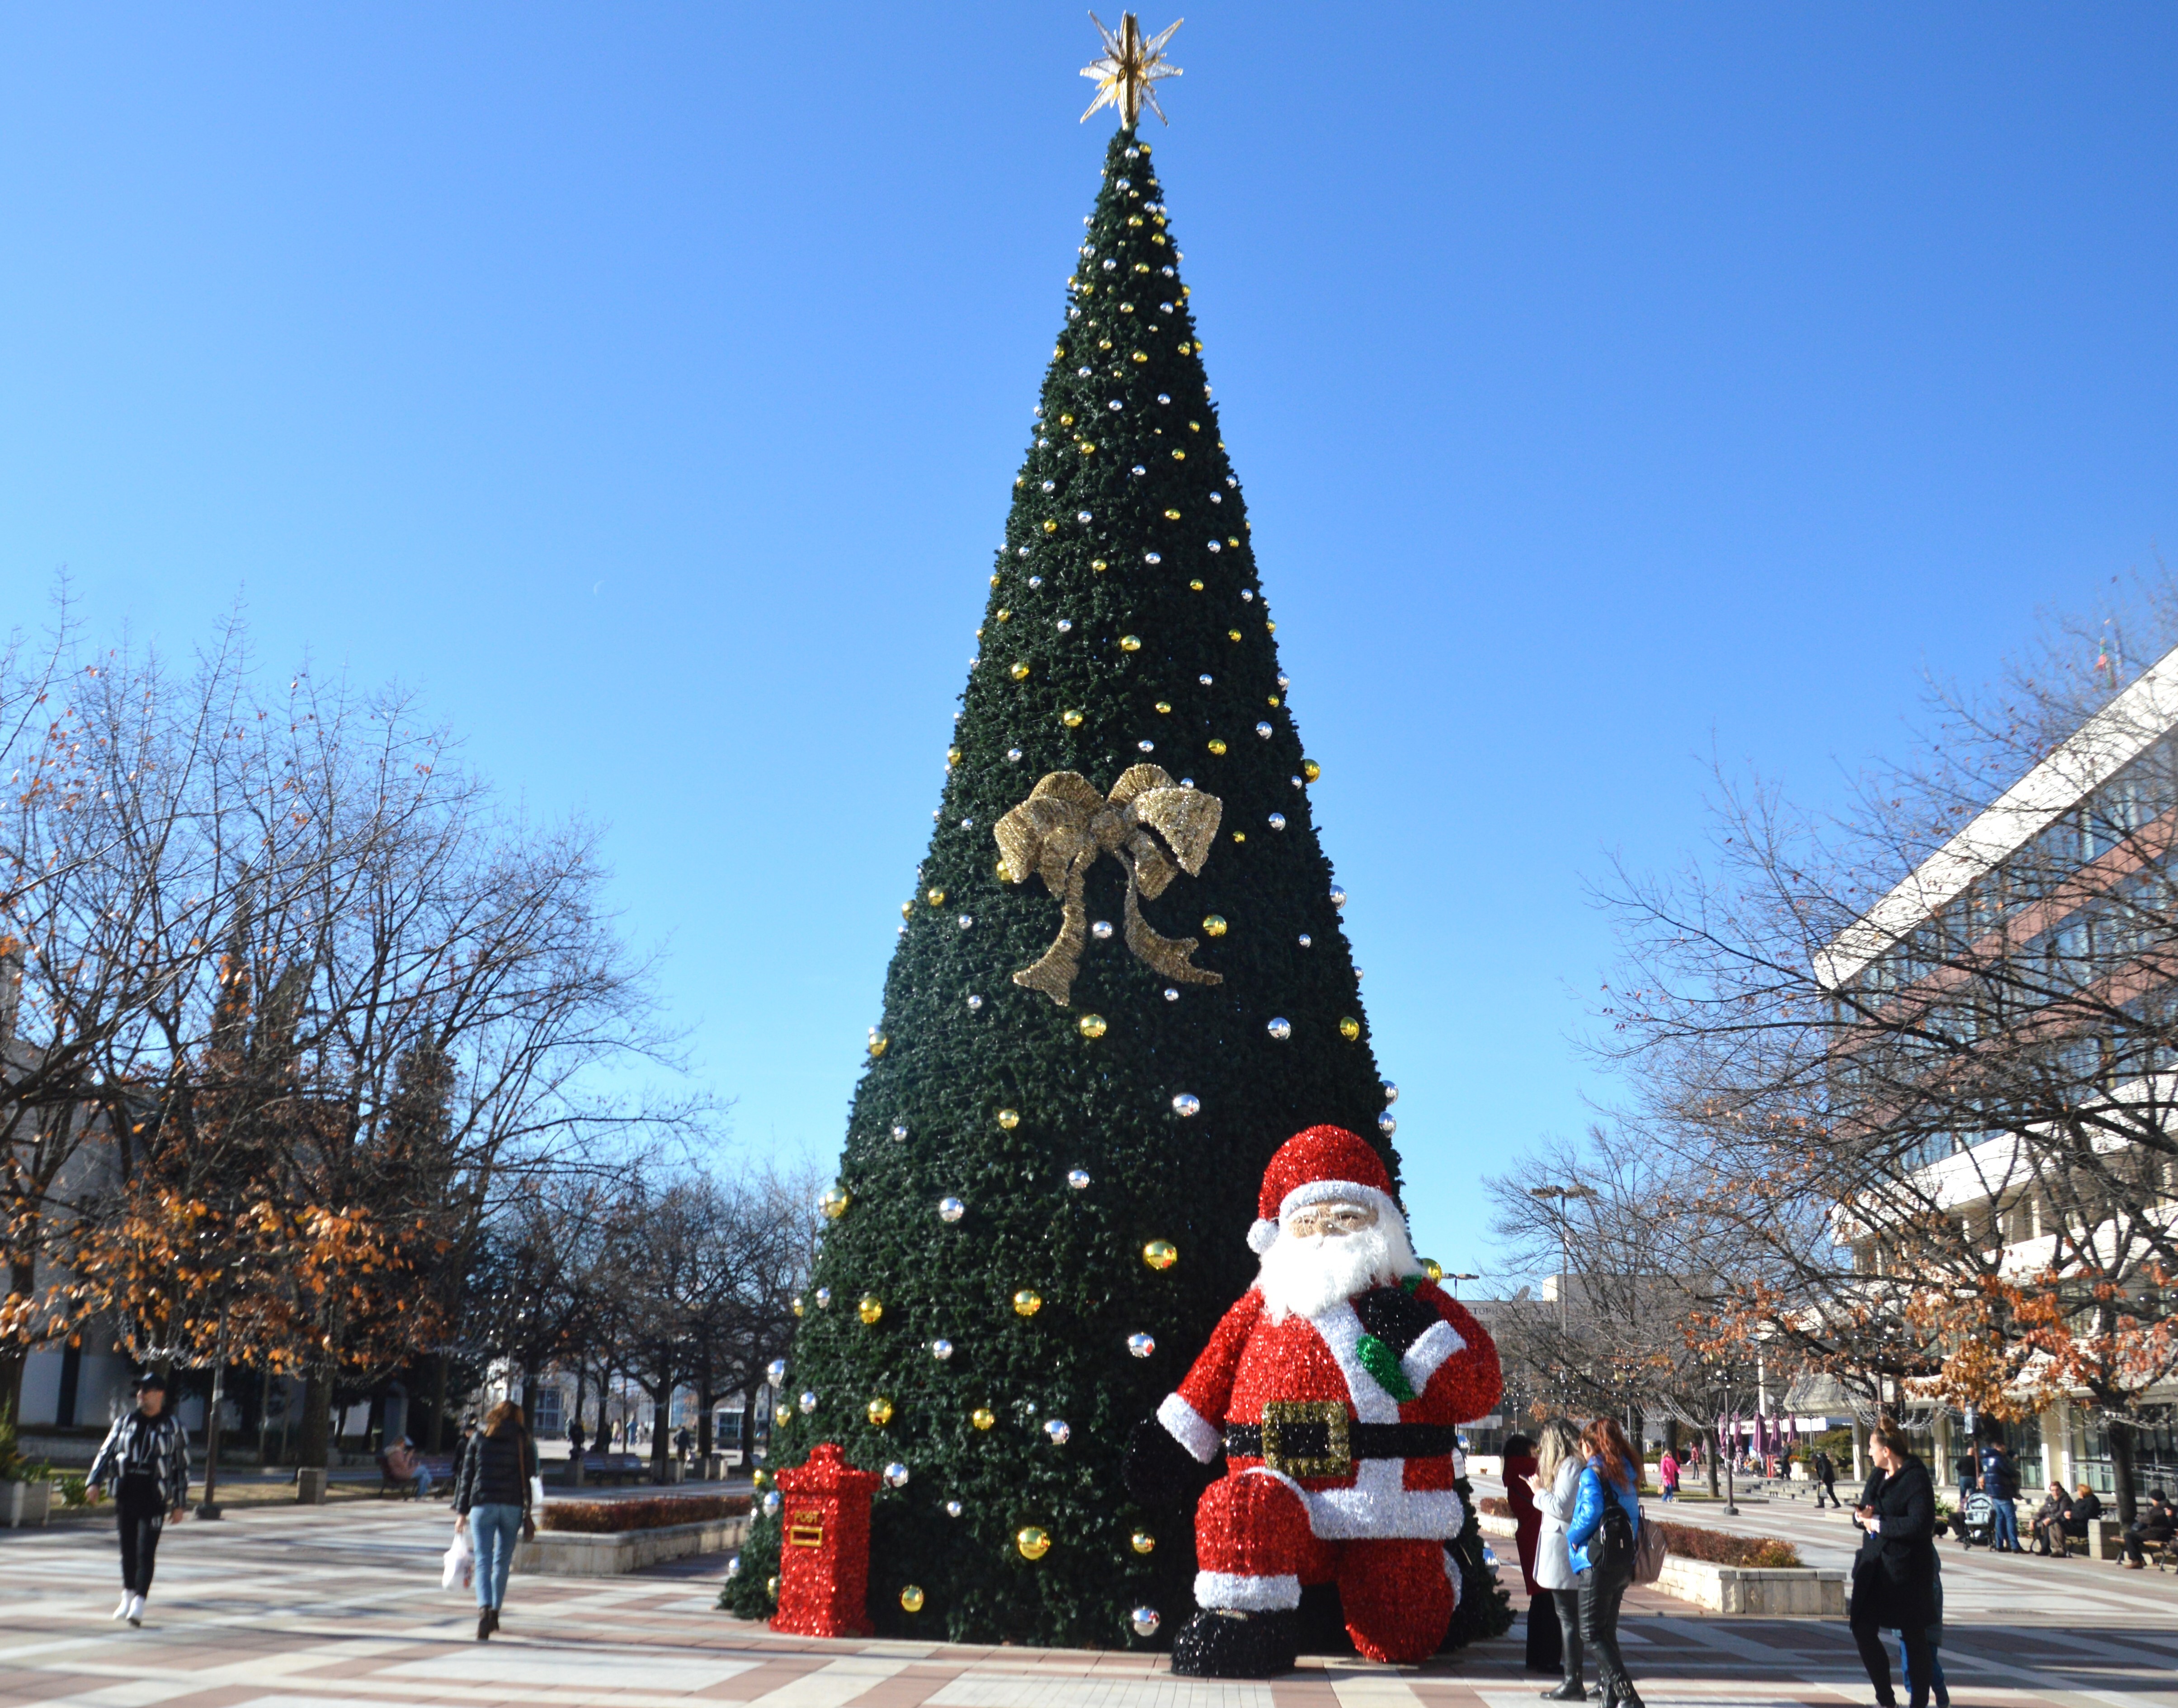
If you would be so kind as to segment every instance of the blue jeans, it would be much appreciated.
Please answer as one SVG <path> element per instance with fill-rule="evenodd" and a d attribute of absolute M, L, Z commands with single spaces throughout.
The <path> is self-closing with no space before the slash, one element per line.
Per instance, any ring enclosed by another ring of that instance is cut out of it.
<path fill-rule="evenodd" d="M 1993 1517 L 1992 1552 L 2002 1551 L 2008 1547 L 2012 1552 L 2021 1552 L 2016 1504 L 2011 1500 L 1995 1499 L 1991 1502 Z"/>
<path fill-rule="evenodd" d="M 523 1508 L 510 1504 L 480 1504 L 473 1507 L 468 1515 L 475 1557 L 473 1583 L 479 1610 L 495 1610 L 502 1606 L 516 1543 L 520 1536 Z"/>
<path fill-rule="evenodd" d="M 1948 1704 L 1950 1700 L 1944 1672 L 1934 1645 L 1929 1650 L 1933 1690 L 1935 1700 L 1940 1708 Z M 1906 1686 L 1910 1699 L 1913 1686 L 1907 1647 L 1902 1633 L 1900 1652 L 1900 1665 L 1902 1681 Z"/>

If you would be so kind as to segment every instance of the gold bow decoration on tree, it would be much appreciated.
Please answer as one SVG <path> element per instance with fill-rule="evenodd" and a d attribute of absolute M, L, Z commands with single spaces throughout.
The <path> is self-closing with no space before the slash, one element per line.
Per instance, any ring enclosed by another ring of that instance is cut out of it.
<path fill-rule="evenodd" d="M 1197 939 L 1165 939 L 1141 918 L 1136 894 L 1157 898 L 1179 872 L 1198 875 L 1212 847 L 1223 811 L 1219 798 L 1196 789 L 1178 787 L 1160 767 L 1141 764 L 1125 771 L 1107 797 L 1079 773 L 1053 772 L 1039 780 L 1027 799 L 1004 814 L 993 829 L 1006 880 L 1015 884 L 1040 873 L 1051 894 L 1063 898 L 1064 915 L 1059 936 L 1037 964 L 1012 974 L 1015 983 L 1045 992 L 1059 1006 L 1067 1006 L 1088 931 L 1083 891 L 1088 868 L 1108 853 L 1127 869 L 1125 941 L 1137 957 L 1175 983 L 1221 984 L 1222 975 L 1191 965 Z"/>

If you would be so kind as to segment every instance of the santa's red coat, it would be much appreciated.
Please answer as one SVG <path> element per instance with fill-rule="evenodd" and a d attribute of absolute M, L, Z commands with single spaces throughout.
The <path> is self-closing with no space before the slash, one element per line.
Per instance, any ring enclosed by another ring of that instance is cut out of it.
<path fill-rule="evenodd" d="M 1361 1360 L 1362 1323 L 1350 1300 L 1311 1318 L 1292 1317 L 1272 1322 L 1260 1291 L 1252 1288 L 1229 1309 L 1188 1375 L 1157 1414 L 1166 1429 L 1198 1460 L 1207 1464 L 1224 1448 L 1224 1426 L 1262 1426 L 1267 1405 L 1291 1418 L 1281 1403 L 1311 1403 L 1315 1414 L 1335 1404 L 1352 1423 L 1441 1426 L 1446 1450 L 1421 1456 L 1356 1458 L 1342 1475 L 1305 1475 L 1243 1452 L 1229 1456 L 1231 1475 L 1267 1467 L 1302 1495 L 1314 1534 L 1323 1539 L 1448 1537 L 1464 1522 L 1453 1486 L 1456 1473 L 1449 1427 L 1486 1415 L 1502 1393 L 1499 1360 L 1492 1339 L 1471 1314 L 1433 1284 L 1424 1280 L 1411 1292 L 1438 1317 L 1400 1357 L 1401 1370 L 1415 1397 L 1399 1403 Z"/>

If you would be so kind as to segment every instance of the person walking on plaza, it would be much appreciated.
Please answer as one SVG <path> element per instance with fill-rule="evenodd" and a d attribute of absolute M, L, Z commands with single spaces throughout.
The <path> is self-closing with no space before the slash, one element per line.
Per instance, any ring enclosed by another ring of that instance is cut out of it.
<path fill-rule="evenodd" d="M 1532 1575 L 1538 1600 L 1530 1604 L 1530 1653 L 1535 1651 L 1537 1618 L 1555 1620 L 1561 1683 L 1553 1690 L 1541 1693 L 1546 1700 L 1580 1701 L 1584 1696 L 1584 1658 L 1578 1586 L 1567 1538 L 1567 1525 L 1574 1511 L 1585 1461 L 1578 1430 L 1565 1418 L 1552 1418 L 1539 1430 L 1534 1474 L 1528 1485 L 1539 1519 Z"/>
<path fill-rule="evenodd" d="M 1870 1453 L 1874 1466 L 1853 1516 L 1866 1535 L 1853 1565 L 1848 1614 L 1850 1628 L 1880 1708 L 1896 1708 L 1890 1666 L 1880 1631 L 1897 1629 L 1907 1658 L 1911 1708 L 1926 1708 L 1934 1668 L 1929 1633 L 1937 1622 L 1934 1488 L 1926 1468 L 1912 1453 L 1904 1432 L 1894 1421 L 1884 1419 L 1872 1434 Z"/>
<path fill-rule="evenodd" d="M 534 1536 L 531 1481 L 537 1475 L 538 1459 L 518 1405 L 504 1400 L 492 1409 L 481 1432 L 473 1437 L 457 1473 L 454 1494 L 457 1531 L 466 1529 L 471 1533 L 475 1557 L 473 1582 L 479 1611 L 477 1640 L 484 1641 L 498 1629 L 516 1542 Z"/>
<path fill-rule="evenodd" d="M 114 1422 L 85 1475 L 86 1495 L 94 1502 L 110 1489 L 115 1497 L 124 1594 L 112 1617 L 140 1628 L 152 1581 L 158 1540 L 166 1520 L 183 1521 L 190 1467 L 186 1432 L 176 1417 L 164 1409 L 168 1393 L 165 1378 L 153 1371 L 136 1379 L 137 1405 Z"/>
<path fill-rule="evenodd" d="M 1529 1603 L 1526 1619 L 1524 1667 L 1530 1672 L 1549 1673 L 1559 1670 L 1560 1634 L 1548 1594 L 1540 1589 L 1535 1576 L 1536 1547 L 1542 1520 L 1530 1480 L 1537 1470 L 1533 1442 L 1523 1433 L 1508 1436 L 1502 1446 L 1502 1475 L 1508 1505 L 1516 1525 L 1515 1541 Z"/>
<path fill-rule="evenodd" d="M 1588 1458 L 1578 1481 L 1573 1510 L 1567 1527 L 1568 1557 L 1579 1588 L 1581 1638 L 1598 1654 L 1605 1708 L 1644 1708 L 1622 1656 L 1617 1633 L 1621 1605 L 1632 1579 L 1640 1519 L 1635 1454 L 1616 1419 L 1595 1419 L 1579 1439 Z"/>
<path fill-rule="evenodd" d="M 1666 1445 L 1659 1461 L 1659 1478 L 1661 1503 L 1670 1503 L 1677 1497 L 1682 1467 L 1670 1447 Z"/>
<path fill-rule="evenodd" d="M 1841 1503 L 1835 1492 L 1836 1465 L 1826 1450 L 1818 1448 L 1813 1456 L 1812 1469 L 1817 1489 L 1815 1504 L 1818 1509 L 1821 1509 L 1826 1497 L 1830 1506 L 1841 1508 Z"/>
<path fill-rule="evenodd" d="M 1991 1502 L 1994 1523 L 1991 1544 L 1991 1552 L 2022 1552 L 2016 1504 L 2019 1491 L 2017 1470 L 2002 1442 L 1992 1440 L 1984 1444 L 1979 1459 L 1981 1489 Z"/>

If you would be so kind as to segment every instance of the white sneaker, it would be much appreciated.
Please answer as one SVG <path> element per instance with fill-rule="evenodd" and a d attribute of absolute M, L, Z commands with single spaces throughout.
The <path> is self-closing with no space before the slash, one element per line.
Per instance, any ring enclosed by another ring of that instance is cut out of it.
<path fill-rule="evenodd" d="M 127 1618 L 130 1612 L 134 1598 L 132 1593 L 125 1591 L 110 1618 L 118 1620 Z"/>
<path fill-rule="evenodd" d="M 131 1596 L 131 1604 L 127 1616 L 128 1621 L 132 1626 L 140 1628 L 146 1599 L 141 1595 Z"/>

